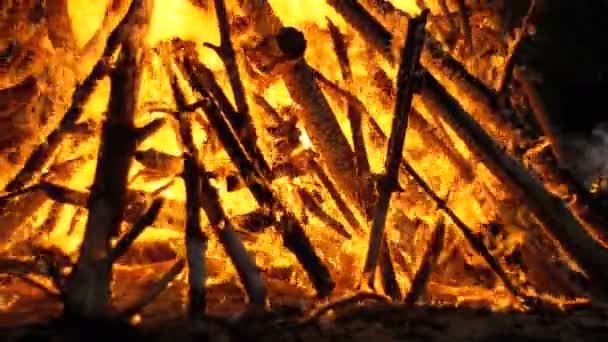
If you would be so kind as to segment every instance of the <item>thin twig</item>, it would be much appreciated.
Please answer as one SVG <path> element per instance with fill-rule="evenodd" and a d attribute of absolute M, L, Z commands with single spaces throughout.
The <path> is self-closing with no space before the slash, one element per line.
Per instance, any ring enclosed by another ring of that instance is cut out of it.
<path fill-rule="evenodd" d="M 110 252 L 108 257 L 111 263 L 113 263 L 123 255 L 142 232 L 155 221 L 160 211 L 163 204 L 163 199 L 155 199 L 146 213 L 142 216 L 139 219 L 131 228 L 116 244 Z"/>
<path fill-rule="evenodd" d="M 173 266 L 144 293 L 141 297 L 137 299 L 125 309 L 124 308 L 118 316 L 128 318 L 136 314 L 158 297 L 182 271 L 185 265 L 185 261 L 180 258 L 175 262 Z"/>
<path fill-rule="evenodd" d="M 68 279 L 66 286 L 65 316 L 70 317 L 98 318 L 105 315 L 110 298 L 110 287 L 112 266 L 107 257 L 110 251 L 110 238 L 118 233 L 126 202 L 127 178 L 137 143 L 134 125 L 134 121 L 141 77 L 140 69 L 141 49 L 153 7 L 153 0 L 134 0 L 123 22 L 128 26 L 128 33 L 121 37 L 122 48 L 119 55 L 117 65 L 111 75 L 111 91 L 107 119 L 104 124 L 95 177 L 88 202 L 89 213 L 85 230 L 85 235 L 80 251 L 79 259 Z"/>
<path fill-rule="evenodd" d="M 445 233 L 445 225 L 442 219 L 438 221 L 430 238 L 429 243 L 423 256 L 420 265 L 411 282 L 410 288 L 404 300 L 405 304 L 409 305 L 413 305 L 424 292 L 428 283 L 432 269 L 441 251 Z"/>
<path fill-rule="evenodd" d="M 456 0 L 458 6 L 459 12 L 460 26 L 462 30 L 464 42 L 465 52 L 465 57 L 470 56 L 474 53 L 474 49 L 473 45 L 471 28 L 469 20 L 469 12 L 465 3 L 464 0 Z"/>
<path fill-rule="evenodd" d="M 363 272 L 369 286 L 373 287 L 374 276 L 382 245 L 386 218 L 391 195 L 397 187 L 398 181 L 399 166 L 402 158 L 409 113 L 417 81 L 415 75 L 419 68 L 419 59 L 424 43 L 426 22 L 429 11 L 425 10 L 420 16 L 411 20 L 408 29 L 406 41 L 402 53 L 397 82 L 397 96 L 393 121 L 384 168 L 384 174 L 379 186 L 379 198 L 376 204 L 370 235 L 369 245 Z"/>
<path fill-rule="evenodd" d="M 199 152 L 193 139 L 192 125 L 190 116 L 195 115 L 188 111 L 185 96 L 178 84 L 177 75 L 173 72 L 170 64 L 165 66 L 170 75 L 171 85 L 178 110 L 179 134 L 183 143 L 183 175 L 186 191 L 186 218 L 185 231 L 187 262 L 189 271 L 188 275 L 189 293 L 189 315 L 193 318 L 199 317 L 204 314 L 206 307 L 206 295 L 205 290 L 206 280 L 205 257 L 208 238 L 202 230 L 200 219 L 200 208 L 202 204 L 201 195 L 201 175 L 199 171 L 200 159 Z"/>
<path fill-rule="evenodd" d="M 351 129 L 355 155 L 356 159 L 356 165 L 358 174 L 361 179 L 368 179 L 370 175 L 370 166 L 362 130 L 362 115 L 358 109 L 351 102 L 347 100 L 347 116 L 349 120 Z M 341 69 L 342 77 L 347 84 L 352 83 L 352 73 L 350 63 L 347 52 L 347 47 L 341 32 L 329 18 L 326 18 L 330 32 L 335 52 Z"/>

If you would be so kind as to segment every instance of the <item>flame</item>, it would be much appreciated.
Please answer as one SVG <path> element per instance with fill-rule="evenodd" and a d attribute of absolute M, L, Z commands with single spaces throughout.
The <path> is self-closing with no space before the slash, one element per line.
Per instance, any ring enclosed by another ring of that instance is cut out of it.
<path fill-rule="evenodd" d="M 385 134 L 389 134 L 393 107 L 382 102 L 386 96 L 378 87 L 370 86 L 370 67 L 381 68 L 394 80 L 396 70 L 368 52 L 367 45 L 324 0 L 293 1 L 285 0 L 270 0 L 270 4 L 285 24 L 302 29 L 308 41 L 306 61 L 330 79 L 340 82 L 338 63 L 329 40 L 326 17 L 331 19 L 346 36 L 353 72 L 353 92 L 375 117 Z M 478 232 L 482 232 L 500 208 L 482 201 L 483 197 L 493 196 L 496 201 L 510 200 L 496 179 L 481 163 L 474 163 L 464 143 L 442 121 L 433 124 L 445 130 L 449 144 L 465 159 L 474 164 L 474 179 L 464 181 L 459 170 L 442 152 L 429 146 L 419 132 L 409 129 L 405 150 L 413 165 L 439 195 L 446 198 L 448 204 L 464 222 Z M 301 188 L 319 193 L 321 208 L 345 227 L 349 226 L 331 198 L 314 176 L 306 174 L 293 179 L 279 178 L 272 183 L 273 188 L 301 219 L 307 218 L 306 231 L 320 257 L 327 262 L 337 282 L 337 294 L 354 290 L 367 246 L 367 234 L 354 232 L 352 239 L 345 239 L 327 227 L 327 223 L 306 211 L 297 190 Z M 223 63 L 214 51 L 203 47 L 203 43 L 220 44 L 215 12 L 202 10 L 186 0 L 156 0 L 150 29 L 146 42 L 151 48 L 162 41 L 177 37 L 196 42 L 203 63 L 212 70 L 229 97 L 233 100 Z M 403 290 L 411 285 L 411 270 L 416 268 L 427 244 L 428 230 L 440 215 L 435 206 L 417 187 L 408 185 L 405 193 L 393 196 L 387 231 L 388 239 L 399 249 L 395 252 L 411 264 L 397 266 L 398 281 Z M 280 235 L 272 228 L 263 232 L 247 234 L 245 244 L 268 279 L 299 290 L 301 294 L 313 294 L 312 286 L 294 256 L 283 247 Z M 427 290 L 434 303 L 444 303 L 491 306 L 497 309 L 513 306 L 514 302 L 499 283 L 483 287 L 474 274 L 459 272 L 456 266 L 446 266 L 446 272 L 455 269 L 450 282 L 445 279 L 449 275 L 434 275 Z M 163 116 L 160 112 L 146 111 L 147 104 L 157 103 L 171 108 L 172 100 L 168 96 L 168 80 L 157 59 L 152 58 L 146 66 L 137 121 L 142 124 Z M 52 232 L 37 238 L 45 244 L 61 248 L 67 255 L 76 256 L 83 233 L 85 216 L 77 220 L 75 231 L 67 234 L 77 207 L 66 205 Z M 146 247 L 172 250 L 178 255 L 183 254 L 183 227 L 162 221 L 144 232 L 136 241 L 133 253 L 143 253 Z M 70 10 L 78 40 L 82 45 L 92 36 L 104 13 L 108 1 L 70 1 Z M 204 227 L 211 238 L 208 251 L 209 286 L 239 282 L 236 272 L 210 227 Z M 220 194 L 222 204 L 229 216 L 248 214 L 256 209 L 256 202 L 247 189 L 228 191 L 221 177 L 214 183 Z M 85 192 L 92 183 L 95 170 L 95 157 L 99 138 L 83 143 L 76 152 L 90 157 L 77 174 L 62 185 Z M 185 200 L 183 180 L 176 176 L 153 180 L 141 177 L 131 183 L 131 188 L 152 192 L 172 179 L 174 183 L 161 193 L 166 199 L 183 204 Z M 248 93 L 260 92 L 274 108 L 295 108 L 285 86 L 280 80 L 263 89 L 255 89 L 253 83 L 245 80 Z M 140 146 L 140 150 L 151 148 L 174 155 L 181 154 L 171 126 L 167 125 Z M 85 119 L 102 120 L 109 99 L 109 81 L 105 79 L 98 84 L 95 94 L 86 106 Z M 457 261 L 484 270 L 485 264 L 469 251 L 459 233 L 449 224 L 449 235 L 459 251 Z M 203 156 L 204 162 L 213 171 L 223 175 L 235 169 L 226 153 L 221 149 Z M 382 173 L 385 148 L 368 146 L 372 173 Z M 343 102 L 330 100 L 333 109 L 346 136 L 350 139 L 351 133 Z M 202 126 L 195 125 L 196 138 L 198 146 L 210 146 L 213 137 Z M 419 11 L 415 0 L 393 0 L 393 4 L 408 13 L 415 14 Z M 263 112 L 250 100 L 250 104 L 259 132 L 263 132 Z M 46 206 L 40 210 L 38 222 L 31 218 L 26 224 L 31 227 L 39 227 L 49 211 Z M 305 150 L 313 145 L 303 130 L 299 139 Z M 274 164 L 272 149 L 266 144 L 261 144 L 266 157 Z M 131 172 L 132 177 L 146 169 L 136 162 Z M 123 263 L 119 266 L 137 273 L 142 269 Z M 184 207 L 170 207 L 162 213 L 184 211 Z M 526 234 L 518 234 L 518 244 L 525 244 Z M 415 226 L 407 226 L 402 222 L 419 220 Z M 432 122 L 432 113 L 422 112 L 423 116 Z M 205 216 L 201 211 L 202 223 L 207 224 Z M 400 221 L 397 212 L 405 216 Z M 224 301 L 229 296 L 221 293 Z"/>

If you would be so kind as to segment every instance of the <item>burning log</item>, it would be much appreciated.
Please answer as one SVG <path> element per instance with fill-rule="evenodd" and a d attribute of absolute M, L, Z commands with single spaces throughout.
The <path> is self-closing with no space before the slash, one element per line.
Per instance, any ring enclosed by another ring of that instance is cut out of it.
<path fill-rule="evenodd" d="M 347 101 L 347 115 L 350 123 L 352 134 L 352 138 L 354 146 L 354 151 L 356 159 L 356 166 L 359 177 L 365 180 L 370 176 L 370 167 L 362 131 L 362 115 L 352 102 Z M 350 66 L 350 62 L 348 58 L 347 49 L 344 38 L 338 28 L 327 18 L 328 26 L 336 54 L 337 55 L 343 79 L 350 84 L 352 81 L 352 72 Z"/>
<path fill-rule="evenodd" d="M 237 235 L 232 224 L 221 206 L 220 199 L 216 189 L 212 185 L 206 171 L 201 164 L 200 171 L 202 176 L 201 182 L 202 204 L 211 225 L 219 236 L 220 241 L 226 250 L 236 268 L 246 290 L 251 304 L 257 309 L 263 311 L 267 305 L 267 289 L 259 271 L 254 261 L 245 248 L 243 244 Z"/>
<path fill-rule="evenodd" d="M 87 205 L 90 210 L 87 220 L 84 239 L 78 261 L 69 277 L 66 287 L 65 314 L 69 317 L 97 318 L 105 315 L 109 301 L 111 271 L 112 265 L 109 261 L 110 247 L 110 238 L 118 232 L 125 205 L 128 172 L 136 149 L 136 141 L 133 124 L 136 107 L 140 77 L 138 65 L 141 55 L 138 47 L 143 40 L 153 5 L 152 1 L 144 0 L 134 0 L 124 21 L 130 26 L 132 34 L 124 36 L 121 41 L 122 47 L 116 67 L 111 76 L 111 94 L 107 120 L 104 124 L 102 135 L 102 145 L 100 149 L 95 178 Z"/>
<path fill-rule="evenodd" d="M 211 183 L 209 173 L 199 159 L 197 150 L 193 140 L 190 124 L 182 113 L 179 118 L 181 129 L 181 136 L 188 153 L 193 156 L 185 155 L 184 168 L 184 178 L 186 182 L 187 192 L 190 196 L 187 202 L 188 208 L 187 234 L 189 230 L 188 225 L 194 215 L 199 226 L 196 233 L 198 240 L 201 240 L 199 214 L 200 206 L 204 209 L 210 224 L 214 229 L 236 268 L 247 292 L 251 304 L 257 309 L 264 310 L 267 304 L 267 291 L 258 269 L 234 230 L 221 205 L 219 195 Z M 172 86 L 177 105 L 180 110 L 187 110 L 186 98 L 177 84 L 176 74 L 172 74 Z M 204 309 L 204 307 L 193 307 L 199 300 L 193 295 L 202 296 L 193 292 L 192 287 L 197 285 L 192 283 L 193 277 L 199 277 L 205 273 L 197 275 L 191 275 L 191 314 L 196 310 Z M 201 243 L 195 240 L 187 243 L 187 248 L 195 249 L 191 245 L 194 241 Z M 189 259 L 189 265 L 194 261 Z M 202 268 L 202 264 L 197 267 Z"/>
<path fill-rule="evenodd" d="M 384 174 L 379 185 L 379 198 L 376 204 L 370 235 L 369 245 L 364 268 L 364 276 L 367 280 L 369 286 L 373 286 L 373 278 L 379 256 L 384 234 L 384 227 L 391 195 L 398 186 L 398 179 L 399 167 L 402 157 L 409 114 L 413 97 L 417 84 L 415 75 L 419 67 L 419 59 L 425 37 L 425 28 L 428 11 L 424 11 L 421 16 L 411 20 L 408 27 L 406 43 L 402 52 L 397 83 L 397 97 L 393 121 L 384 168 Z"/>
<path fill-rule="evenodd" d="M 293 28 L 282 28 L 275 36 L 268 36 L 256 47 L 245 52 L 248 58 L 256 65 L 258 69 L 276 73 L 282 77 L 292 98 L 301 108 L 299 117 L 316 150 L 320 155 L 323 163 L 332 178 L 350 202 L 356 204 L 369 202 L 371 196 L 364 181 L 357 176 L 354 154 L 329 105 L 324 95 L 315 82 L 313 71 L 303 58 L 306 42 L 302 33 Z"/>
<path fill-rule="evenodd" d="M 463 110 L 445 91 L 430 74 L 426 79 L 421 99 L 430 109 L 441 116 L 457 133 L 479 159 L 484 161 L 490 170 L 521 199 L 525 201 L 538 219 L 542 222 L 545 232 L 555 240 L 559 242 L 571 257 L 594 279 L 604 284 L 608 282 L 603 271 L 608 265 L 608 252 L 586 233 L 584 228 L 561 200 L 547 191 L 541 182 L 534 178 L 515 161 L 505 153 L 468 113 Z M 605 291 L 597 289 L 601 292 L 593 294 L 598 295 Z"/>

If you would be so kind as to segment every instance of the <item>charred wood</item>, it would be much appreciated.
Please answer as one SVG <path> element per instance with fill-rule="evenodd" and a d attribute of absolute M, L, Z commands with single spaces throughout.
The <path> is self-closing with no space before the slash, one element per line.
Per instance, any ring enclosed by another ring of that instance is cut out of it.
<path fill-rule="evenodd" d="M 428 75 L 421 98 L 429 108 L 440 115 L 456 132 L 478 159 L 483 160 L 490 170 L 517 196 L 526 202 L 534 214 L 541 222 L 546 233 L 561 244 L 570 256 L 594 278 L 602 284 L 606 284 L 608 280 L 602 270 L 608 267 L 608 252 L 591 237 L 586 232 L 584 228 L 561 200 L 547 191 L 542 183 L 529 174 L 523 167 L 505 153 L 471 116 L 460 107 L 454 99 L 450 97 L 434 78 Z M 599 293 L 593 295 L 599 295 L 605 291 L 598 289 Z"/>
<path fill-rule="evenodd" d="M 428 11 L 424 11 L 419 17 L 411 20 L 408 27 L 406 43 L 402 52 L 397 82 L 397 96 L 393 121 L 384 168 L 384 174 L 380 182 L 378 200 L 374 209 L 374 215 L 370 235 L 369 245 L 363 272 L 369 286 L 373 286 L 373 278 L 382 245 L 386 217 L 391 196 L 398 186 L 398 180 L 399 166 L 402 159 L 409 113 L 411 109 L 412 100 L 417 87 L 418 82 L 416 74 L 419 68 L 419 60 L 425 37 L 425 28 Z"/>
<path fill-rule="evenodd" d="M 152 203 L 150 207 L 145 214 L 142 215 L 135 223 L 128 232 L 123 235 L 110 252 L 108 257 L 111 263 L 113 263 L 123 255 L 137 238 L 146 228 L 154 223 L 161 209 L 163 203 L 162 199 L 155 199 Z"/>
<path fill-rule="evenodd" d="M 140 78 L 139 62 L 141 57 L 138 43 L 143 41 L 153 6 L 152 0 L 137 0 L 132 3 L 125 20 L 133 26 L 131 33 L 122 40 L 123 44 L 115 70 L 111 73 L 111 93 L 107 120 L 104 124 L 96 172 L 88 203 L 89 213 L 85 230 L 85 235 L 78 261 L 68 279 L 66 287 L 65 316 L 70 317 L 98 318 L 106 315 L 110 297 L 111 264 L 108 259 L 111 237 L 118 233 L 126 202 L 127 177 L 136 147 L 136 138 L 134 122 Z"/>
<path fill-rule="evenodd" d="M 201 178 L 201 189 L 202 205 L 210 224 L 218 236 L 220 241 L 228 253 L 246 290 L 250 303 L 254 308 L 262 311 L 266 308 L 267 302 L 267 289 L 253 258 L 249 254 L 244 245 L 236 233 L 235 230 L 221 205 L 219 195 L 216 189 L 212 185 L 205 169 L 204 165 L 200 165 Z"/>
<path fill-rule="evenodd" d="M 432 270 L 441 251 L 443 244 L 445 232 L 445 226 L 442 220 L 436 223 L 434 230 L 430 238 L 429 243 L 420 263 L 420 265 L 413 277 L 410 288 L 404 300 L 405 304 L 410 305 L 414 305 L 416 302 L 423 294 L 426 289 Z"/>

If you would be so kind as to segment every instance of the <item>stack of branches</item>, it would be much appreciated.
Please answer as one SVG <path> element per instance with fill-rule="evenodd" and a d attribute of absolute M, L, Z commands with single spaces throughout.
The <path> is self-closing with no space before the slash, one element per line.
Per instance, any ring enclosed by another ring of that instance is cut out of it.
<path fill-rule="evenodd" d="M 39 147 L 32 155 L 23 172 L 10 183 L 2 200 L 6 207 L 18 202 L 33 212 L 49 198 L 61 203 L 69 203 L 88 209 L 85 235 L 78 261 L 73 265 L 64 257 L 42 250 L 36 260 L 2 259 L 2 271 L 26 277 L 30 274 L 43 274 L 52 278 L 57 291 L 47 291 L 65 302 L 65 317 L 93 319 L 112 317 L 128 318 L 154 299 L 179 273 L 187 262 L 189 271 L 189 313 L 194 319 L 204 314 L 206 305 L 204 260 L 208 238 L 201 228 L 199 213 L 201 208 L 235 266 L 254 310 L 266 311 L 268 305 L 267 290 L 260 273 L 236 231 L 234 221 L 221 206 L 218 194 L 192 135 L 192 121 L 204 117 L 237 168 L 242 181 L 253 195 L 269 225 L 276 227 L 285 245 L 302 265 L 320 297 L 328 297 L 336 285 L 327 267 L 314 249 L 298 218 L 270 185 L 278 171 L 270 168 L 260 151 L 232 43 L 226 7 L 223 0 L 214 1 L 222 44 L 213 47 L 224 62 L 236 103 L 234 107 L 209 70 L 200 61 L 191 43 L 178 41 L 166 42 L 156 49 L 170 78 L 176 108 L 170 111 L 168 120 L 176 123 L 176 134 L 181 143 L 182 155 L 174 158 L 155 151 L 138 151 L 138 145 L 167 121 L 158 120 L 137 129 L 134 124 L 141 74 L 145 35 L 154 0 L 133 0 L 120 24 L 109 35 L 104 52 L 91 73 L 74 92 L 72 105 L 49 138 L 50 143 Z M 583 225 L 562 200 L 552 194 L 516 160 L 504 151 L 490 134 L 515 139 L 514 132 L 496 115 L 485 94 L 467 81 L 473 78 L 437 46 L 432 36 L 426 34 L 428 11 L 408 21 L 407 35 L 400 57 L 394 56 L 390 47 L 394 37 L 358 1 L 327 1 L 390 64 L 400 63 L 396 83 L 393 125 L 388 137 L 370 113 L 351 91 L 326 78 L 307 63 L 304 57 L 306 41 L 300 30 L 283 26 L 268 2 L 242 1 L 243 10 L 252 18 L 260 18 L 255 27 L 263 38 L 258 45 L 245 49 L 244 54 L 252 66 L 250 73 L 283 79 L 293 100 L 303 108 L 298 116 L 311 140 L 315 152 L 298 155 L 317 175 L 354 231 L 364 232 L 371 226 L 368 251 L 362 276 L 362 291 L 375 287 L 376 268 L 379 263 L 384 294 L 413 305 L 425 291 L 433 265 L 441 252 L 445 227 L 442 219 L 437 223 L 419 268 L 411 273 L 411 285 L 406 294 L 402 294 L 393 269 L 393 256 L 384 230 L 391 195 L 402 187 L 411 188 L 405 176 L 409 175 L 449 218 L 473 250 L 481 256 L 512 296 L 528 307 L 539 304 L 517 285 L 481 237 L 464 223 L 402 155 L 408 126 L 425 133 L 429 144 L 435 144 L 451 154 L 465 172 L 472 172 L 454 151 L 428 128 L 431 124 L 419 113 L 429 111 L 452 128 L 474 154 L 516 195 L 529 206 L 549 236 L 556 240 L 593 280 L 603 285 L 608 281 L 602 270 L 608 263 L 608 253 L 584 230 Z M 133 159 L 144 161 L 147 152 L 166 159 L 173 173 L 182 177 L 186 186 L 185 213 L 177 220 L 185 227 L 186 261 L 180 260 L 141 298 L 118 313 L 110 308 L 110 287 L 113 263 L 125 252 L 141 232 L 159 218 L 164 201 L 161 197 L 128 189 L 127 178 Z M 83 104 L 100 75 L 110 73 L 111 93 L 107 117 L 103 125 L 95 178 L 90 193 L 79 192 L 54 184 L 54 177 L 69 176 L 72 163 L 34 183 L 64 136 L 75 127 Z M 350 146 L 320 86 L 329 93 L 347 101 L 354 151 Z M 345 43 L 339 30 L 328 22 L 344 81 L 348 84 L 352 79 Z M 380 177 L 371 177 L 364 139 L 386 149 L 384 170 Z M 111 240 L 119 234 L 122 220 L 133 225 L 112 247 Z M 271 115 L 275 111 L 261 96 L 253 95 L 253 99 Z M 461 96 L 474 100 L 471 115 L 459 102 Z M 456 89 L 457 97 L 450 94 L 438 79 Z M 364 224 L 359 223 L 349 205 L 363 218 Z M 592 296 L 603 295 L 603 290 L 597 289 Z M 119 46 L 117 60 L 110 60 Z M 348 302 L 370 297 L 355 296 Z M 20 202 L 24 196 L 30 196 L 29 202 Z M 65 268 L 72 270 L 65 278 Z"/>

